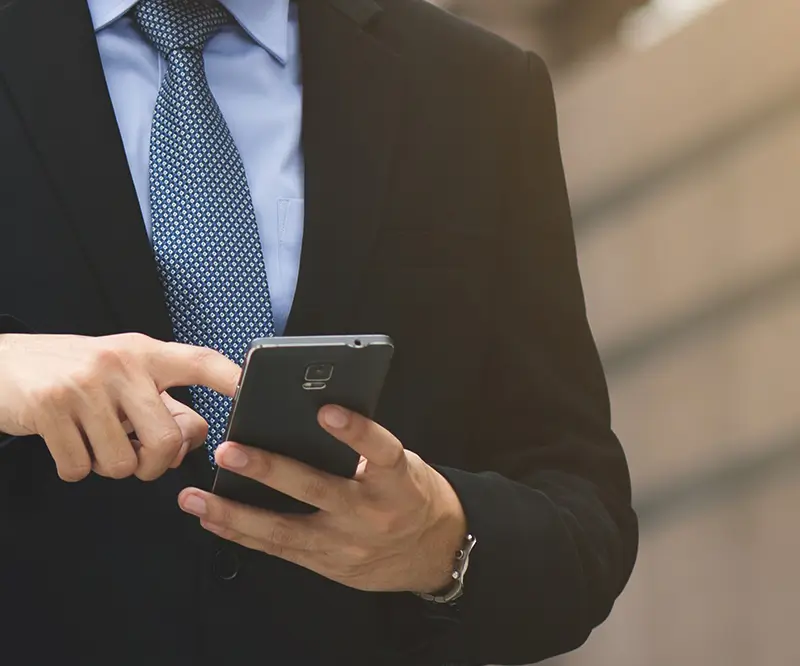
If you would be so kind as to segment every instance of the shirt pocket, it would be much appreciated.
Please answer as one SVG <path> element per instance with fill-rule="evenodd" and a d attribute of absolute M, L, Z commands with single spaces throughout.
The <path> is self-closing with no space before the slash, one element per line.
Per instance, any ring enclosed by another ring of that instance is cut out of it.
<path fill-rule="evenodd" d="M 304 221 L 304 199 L 294 198 L 279 198 L 277 202 L 278 236 L 278 259 L 282 278 L 293 292 L 298 276 L 303 237 Z"/>

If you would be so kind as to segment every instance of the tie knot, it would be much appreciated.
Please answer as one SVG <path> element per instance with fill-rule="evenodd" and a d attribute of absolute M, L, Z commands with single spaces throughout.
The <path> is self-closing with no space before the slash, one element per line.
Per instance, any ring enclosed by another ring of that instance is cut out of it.
<path fill-rule="evenodd" d="M 207 41 L 214 32 L 229 22 L 229 14 L 218 2 L 208 3 L 197 0 L 140 0 L 135 9 L 135 18 L 142 32 L 164 56 L 178 49 L 190 49 L 202 51 Z"/>

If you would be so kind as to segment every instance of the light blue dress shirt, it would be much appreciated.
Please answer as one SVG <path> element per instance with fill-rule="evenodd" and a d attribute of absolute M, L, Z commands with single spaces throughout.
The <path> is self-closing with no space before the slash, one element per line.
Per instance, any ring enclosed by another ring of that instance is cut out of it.
<path fill-rule="evenodd" d="M 301 145 L 302 99 L 298 21 L 295 5 L 288 0 L 219 0 L 237 20 L 211 37 L 205 50 L 206 71 L 210 87 L 227 122 L 244 164 L 254 204 L 269 282 L 277 334 L 283 333 L 293 300 L 298 276 L 304 221 L 304 171 Z M 133 180 L 149 237 L 151 229 L 149 186 L 149 148 L 152 118 L 162 79 L 167 70 L 164 59 L 142 34 L 128 12 L 136 4 L 135 0 L 88 0 L 102 63 Z"/>

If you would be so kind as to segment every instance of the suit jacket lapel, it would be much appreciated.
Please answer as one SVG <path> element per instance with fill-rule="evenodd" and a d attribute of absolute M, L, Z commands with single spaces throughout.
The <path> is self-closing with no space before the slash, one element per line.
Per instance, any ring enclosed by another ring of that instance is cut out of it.
<path fill-rule="evenodd" d="M 108 92 L 86 3 L 78 0 L 14 0 L 0 7 L 0 72 L 36 146 L 101 285 L 120 330 L 139 331 L 160 339 L 171 339 L 172 330 Z M 357 292 L 359 279 L 379 222 L 395 133 L 403 96 L 397 56 L 375 36 L 374 26 L 381 22 L 381 8 L 371 0 L 299 0 L 304 94 L 303 144 L 306 164 L 306 220 L 299 281 L 287 333 L 344 332 Z"/>
<path fill-rule="evenodd" d="M 380 7 L 371 0 L 299 0 L 304 99 L 303 144 L 306 168 L 306 215 L 302 258 L 296 296 L 287 328 L 287 334 L 317 334 L 346 332 L 366 259 L 379 226 L 399 114 L 403 95 L 398 56 L 376 37 L 375 28 L 382 19 Z"/>
<path fill-rule="evenodd" d="M 160 339 L 171 339 L 172 330 L 106 84 L 86 3 L 81 0 L 0 0 L 0 85 L 6 85 L 90 262 L 120 331 L 139 331 Z M 379 22 L 381 10 L 372 0 L 298 0 L 302 43 L 304 102 L 303 141 L 306 165 L 306 221 L 299 282 L 287 333 L 332 333 L 345 331 L 361 273 L 379 222 L 402 95 L 397 57 L 366 28 Z M 201 451 L 189 457 L 198 477 L 210 482 L 210 470 Z M 175 396 L 188 403 L 188 391 L 181 389 Z"/>
<path fill-rule="evenodd" d="M 78 0 L 14 0 L 0 11 L 0 78 L 7 86 L 96 275 L 120 330 L 143 332 L 157 338 L 170 339 L 172 332 L 155 266 L 107 88 L 86 3 Z"/>

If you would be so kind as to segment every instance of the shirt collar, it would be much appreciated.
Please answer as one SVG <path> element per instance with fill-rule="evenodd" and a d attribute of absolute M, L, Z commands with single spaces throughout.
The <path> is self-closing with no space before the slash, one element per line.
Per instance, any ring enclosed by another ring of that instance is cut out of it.
<path fill-rule="evenodd" d="M 286 63 L 288 55 L 289 11 L 289 0 L 219 0 L 222 5 L 232 14 L 239 25 L 252 39 L 282 63 Z M 137 0 L 87 0 L 95 32 L 99 31 L 118 20 L 134 6 Z"/>

